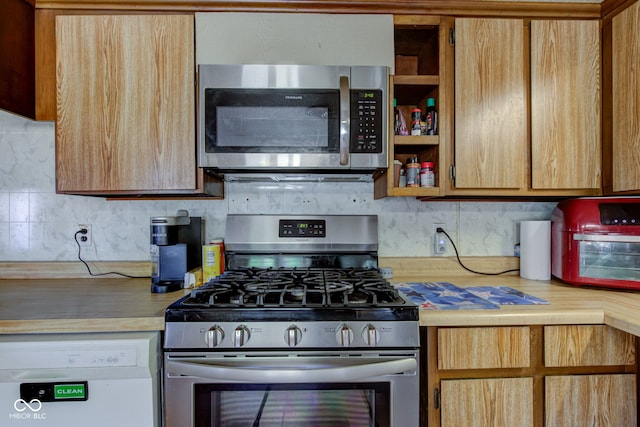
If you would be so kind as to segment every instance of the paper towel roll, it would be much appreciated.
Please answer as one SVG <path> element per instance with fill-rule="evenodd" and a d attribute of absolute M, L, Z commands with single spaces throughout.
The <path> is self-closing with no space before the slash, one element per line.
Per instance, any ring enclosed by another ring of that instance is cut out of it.
<path fill-rule="evenodd" d="M 551 236 L 551 225 L 550 221 L 520 221 L 520 276 L 527 279 L 538 280 L 550 280 L 551 276 L 551 264 L 550 260 L 551 244 L 550 240 Z"/>

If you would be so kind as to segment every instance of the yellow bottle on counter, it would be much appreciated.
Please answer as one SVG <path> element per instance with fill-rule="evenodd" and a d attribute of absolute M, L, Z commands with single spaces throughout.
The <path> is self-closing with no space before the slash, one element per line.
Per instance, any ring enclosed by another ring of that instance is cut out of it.
<path fill-rule="evenodd" d="M 206 283 L 212 279 L 221 275 L 224 271 L 224 244 L 222 239 L 218 239 L 216 240 L 211 240 L 208 245 L 203 245 L 203 282 Z"/>

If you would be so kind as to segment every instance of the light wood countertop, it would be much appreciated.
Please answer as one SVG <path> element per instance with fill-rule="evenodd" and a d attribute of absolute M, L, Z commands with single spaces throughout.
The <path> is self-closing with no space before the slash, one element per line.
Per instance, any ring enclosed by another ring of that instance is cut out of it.
<path fill-rule="evenodd" d="M 183 295 L 182 291 L 164 294 L 154 294 L 150 292 L 150 279 L 79 279 L 52 279 L 0 280 L 0 334 L 17 333 L 109 332 L 114 331 L 156 331 L 164 329 L 164 309 Z"/>
<path fill-rule="evenodd" d="M 532 324 L 593 323 L 603 323 L 604 292 L 571 287 L 555 281 L 541 282 L 522 279 L 518 276 L 478 277 L 442 276 L 444 277 L 430 277 L 430 282 L 448 282 L 462 288 L 474 286 L 507 286 L 546 300 L 550 304 L 538 305 L 518 305 L 502 306 L 498 309 L 480 310 L 420 310 L 420 316 L 421 326 L 507 325 Z M 392 282 L 416 282 L 410 278 L 394 278 Z"/>
<path fill-rule="evenodd" d="M 94 332 L 164 330 L 164 309 L 185 294 L 181 291 L 165 294 L 151 294 L 149 279 L 102 278 L 74 278 L 66 279 L 20 278 L 0 280 L 0 334 L 23 333 Z M 420 310 L 420 322 L 421 326 L 473 326 L 551 324 L 606 324 L 640 337 L 640 291 L 624 291 L 573 287 L 556 280 L 548 281 L 536 281 L 523 279 L 514 274 L 498 276 L 480 276 L 462 271 L 453 259 L 418 258 L 414 259 L 386 258 L 380 261 L 380 267 L 392 267 L 394 272 L 391 282 L 448 282 L 461 287 L 488 285 L 497 286 L 508 286 L 549 301 L 548 305 L 503 306 L 499 309 L 487 310 Z M 472 268 L 484 267 L 484 271 L 497 271 L 513 267 L 513 260 L 508 258 L 476 260 L 468 259 L 464 261 Z"/>
<path fill-rule="evenodd" d="M 420 326 L 472 326 L 554 324 L 606 324 L 640 337 L 640 291 L 631 291 L 571 286 L 555 279 L 548 281 L 540 281 L 523 279 L 516 273 L 494 276 L 472 274 L 462 269 L 454 257 L 432 258 L 380 258 L 380 266 L 393 268 L 394 275 L 390 282 L 448 282 L 460 287 L 483 286 L 508 286 L 548 301 L 548 305 L 529 305 L 503 306 L 499 309 L 483 310 L 420 310 Z M 465 265 L 474 270 L 488 272 L 498 272 L 518 267 L 518 259 L 511 257 L 470 257 L 461 259 Z"/>

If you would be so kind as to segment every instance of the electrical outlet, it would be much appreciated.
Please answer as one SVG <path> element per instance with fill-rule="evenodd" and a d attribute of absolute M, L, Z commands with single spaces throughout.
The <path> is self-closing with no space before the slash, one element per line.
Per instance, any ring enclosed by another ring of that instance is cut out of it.
<path fill-rule="evenodd" d="M 433 223 L 433 245 L 434 254 L 441 255 L 446 254 L 447 250 L 447 238 L 445 234 L 436 230 L 441 227 L 444 231 L 445 224 L 441 223 Z"/>
<path fill-rule="evenodd" d="M 77 240 L 80 246 L 90 246 L 92 241 L 92 233 L 91 224 L 78 224 L 78 231 L 83 229 L 86 230 L 86 233 L 79 233 L 77 236 Z"/>

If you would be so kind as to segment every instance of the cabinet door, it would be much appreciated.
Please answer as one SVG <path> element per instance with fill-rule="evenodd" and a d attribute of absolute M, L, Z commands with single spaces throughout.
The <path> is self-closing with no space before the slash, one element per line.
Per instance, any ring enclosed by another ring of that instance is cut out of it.
<path fill-rule="evenodd" d="M 606 325 L 558 325 L 544 327 L 544 364 L 548 367 L 604 366 L 627 365 L 634 365 L 636 361 L 635 349 L 636 345 L 634 336 L 625 332 Z"/>
<path fill-rule="evenodd" d="M 528 172 L 528 153 L 525 81 L 525 45 L 523 20 L 513 19 L 486 19 L 464 18 L 455 20 L 455 188 L 504 189 L 526 189 Z"/>
<path fill-rule="evenodd" d="M 194 35 L 193 15 L 102 15 L 98 16 L 58 16 L 56 20 L 57 87 L 56 158 L 57 191 L 65 193 L 143 193 L 158 190 L 196 189 L 195 140 Z"/>
<path fill-rule="evenodd" d="M 496 369 L 529 367 L 531 361 L 530 344 L 530 327 L 524 326 L 520 327 L 484 327 L 462 328 L 438 328 L 438 369 L 442 370 L 459 369 Z"/>
<path fill-rule="evenodd" d="M 517 426 L 524 427 L 533 425 L 533 381 L 531 377 L 517 378 L 477 379 L 461 380 L 442 380 L 441 385 L 441 426 L 451 426 L 462 427 L 469 426 L 478 427 Z"/>
<path fill-rule="evenodd" d="M 637 2 L 613 18 L 612 25 L 612 71 L 613 113 L 612 128 L 613 133 L 612 162 L 612 188 L 613 192 L 628 191 L 636 191 L 640 189 L 640 80 L 636 71 L 640 69 L 640 3 Z"/>
<path fill-rule="evenodd" d="M 583 375 L 553 376 L 545 378 L 545 423 L 546 427 L 601 426 L 617 427 L 622 426 L 637 426 L 637 417 L 636 380 L 634 374 L 625 374 L 615 375 Z"/>
<path fill-rule="evenodd" d="M 601 187 L 601 129 L 600 62 L 600 33 L 598 21 L 543 21 L 531 21 L 531 172 L 533 189 L 580 189 Z"/>

